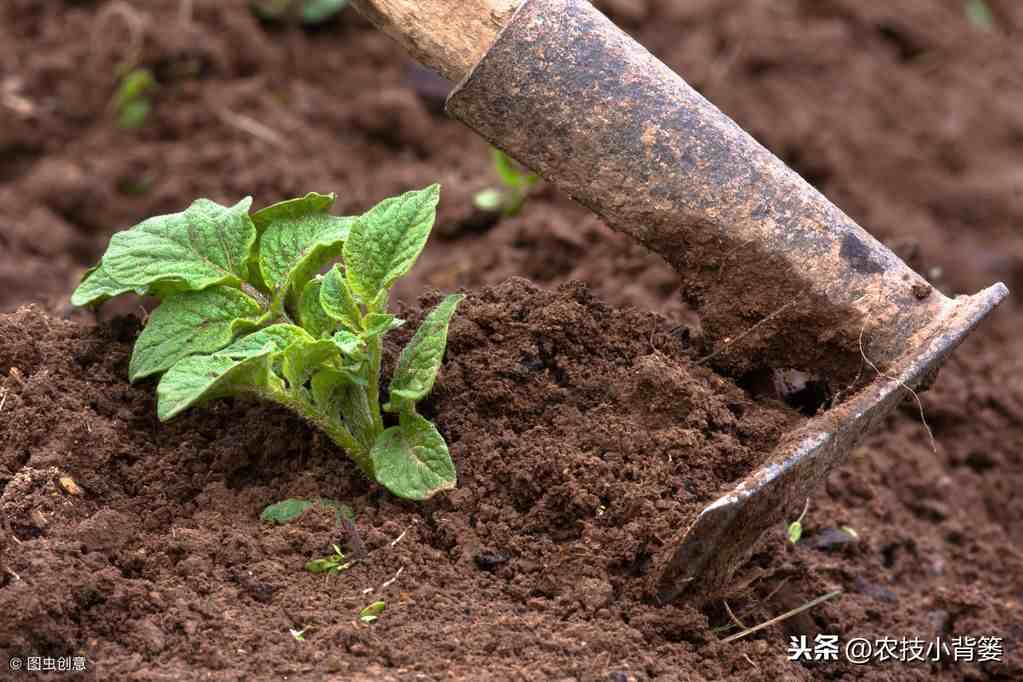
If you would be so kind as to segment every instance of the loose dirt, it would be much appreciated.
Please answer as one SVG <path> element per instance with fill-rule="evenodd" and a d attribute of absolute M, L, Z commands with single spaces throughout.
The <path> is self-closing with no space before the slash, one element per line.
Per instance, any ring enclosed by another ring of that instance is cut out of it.
<path fill-rule="evenodd" d="M 727 483 L 749 471 L 799 415 L 779 404 L 756 405 L 737 387 L 688 361 L 667 319 L 653 314 L 610 309 L 579 284 L 548 292 L 519 279 L 470 296 L 453 324 L 441 385 L 422 409 L 446 436 L 460 473 L 459 490 L 423 505 L 401 503 L 364 480 L 327 439 L 281 410 L 263 406 L 222 404 L 163 426 L 153 420 L 152 386 L 129 387 L 122 379 L 136 325 L 133 317 L 89 329 L 23 309 L 0 322 L 2 343 L 22 384 L 9 388 L 4 418 L 15 425 L 0 441 L 4 469 L 16 472 L 0 498 L 0 510 L 13 533 L 5 547 L 5 567 L 21 577 L 0 590 L 0 611 L 7 613 L 0 636 L 14 650 L 76 650 L 99 662 L 99 676 L 189 675 L 195 669 L 278 676 L 322 669 L 346 675 L 384 665 L 436 675 L 447 670 L 469 676 L 600 674 L 605 667 L 666 673 L 684 664 L 699 629 L 681 634 L 703 619 L 694 609 L 654 606 L 645 577 L 657 552 Z M 322 497 L 343 501 L 356 510 L 357 540 L 316 512 L 288 528 L 263 526 L 257 517 L 264 505 L 287 497 Z M 328 552 L 332 542 L 369 550 L 362 562 L 341 576 L 325 578 L 302 571 L 303 562 Z M 380 598 L 389 608 L 373 627 L 355 622 L 359 608 Z M 58 488 L 66 474 L 84 491 L 77 497 Z M 308 628 L 305 642 L 295 642 L 288 630 Z M 395 358 L 400 336 L 388 348 Z"/>

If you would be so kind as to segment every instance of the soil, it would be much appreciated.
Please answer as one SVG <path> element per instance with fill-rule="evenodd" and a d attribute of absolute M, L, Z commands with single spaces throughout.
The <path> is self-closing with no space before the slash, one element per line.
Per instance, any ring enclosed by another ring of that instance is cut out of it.
<path fill-rule="evenodd" d="M 427 78 L 352 11 L 317 29 L 259 23 L 242 2 L 197 3 L 188 19 L 176 0 L 140 4 L 11 0 L 0 8 L 0 287 L 0 379 L 1 653 L 9 655 L 85 655 L 95 662 L 94 679 L 804 679 L 1022 679 L 1023 589 L 1023 350 L 1020 306 L 1012 298 L 957 351 L 922 402 L 936 453 L 913 400 L 903 405 L 811 499 L 802 542 L 792 546 L 781 528 L 764 539 L 725 600 L 655 606 L 649 598 L 647 568 L 673 529 L 756 463 L 799 415 L 764 396 L 751 398 L 749 377 L 723 377 L 692 363 L 703 351 L 699 324 L 672 270 L 548 187 L 540 187 L 518 216 L 498 220 L 473 208 L 472 194 L 495 182 L 485 144 L 439 112 L 445 86 Z M 365 482 L 322 436 L 281 410 L 226 401 L 163 426 L 156 422 L 152 384 L 128 385 L 125 359 L 139 327 L 137 299 L 110 302 L 95 316 L 68 307 L 68 294 L 114 232 L 150 215 L 180 210 L 198 195 L 226 202 L 251 193 L 259 205 L 312 190 L 339 192 L 338 212 L 354 214 L 383 197 L 437 180 L 444 186 L 436 236 L 400 295 L 413 322 L 420 314 L 413 298 L 426 286 L 472 293 L 455 321 L 444 375 L 426 408 L 449 441 L 460 472 L 460 489 L 423 506 L 399 503 Z M 1023 74 L 1023 6 L 1010 0 L 987 0 L 995 23 L 989 32 L 971 26 L 957 0 L 908 3 L 608 0 L 598 5 L 945 293 L 972 292 L 997 280 L 1023 287 Z M 854 637 L 1000 636 L 1006 639 L 1003 663 L 797 663 L 786 660 L 788 634 Z M 138 131 L 119 130 L 108 107 L 118 64 L 130 57 L 133 31 L 140 43 L 138 58 L 159 80 L 151 115 Z M 289 496 L 338 498 L 356 509 L 355 535 L 314 509 L 292 524 L 272 528 L 257 521 L 262 506 Z M 733 628 L 724 601 L 746 625 L 761 622 L 837 588 L 843 595 L 735 643 L 719 642 Z M 342 576 L 310 576 L 300 568 L 336 543 L 368 555 Z M 357 610 L 379 597 L 389 604 L 377 624 L 358 623 Z M 75 496 L 59 480 L 66 475 L 81 489 Z M 301 643 L 287 631 L 309 627 Z"/>

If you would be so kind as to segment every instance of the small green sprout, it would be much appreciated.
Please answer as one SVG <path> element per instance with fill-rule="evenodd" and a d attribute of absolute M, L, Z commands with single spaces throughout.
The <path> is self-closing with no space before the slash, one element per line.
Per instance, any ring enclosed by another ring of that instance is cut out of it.
<path fill-rule="evenodd" d="M 317 574 L 322 573 L 329 575 L 337 574 L 347 570 L 356 562 L 347 558 L 336 544 L 332 546 L 334 550 L 334 554 L 330 556 L 310 561 L 305 564 L 305 569 L 311 573 Z"/>
<path fill-rule="evenodd" d="M 136 343 L 128 367 L 131 382 L 161 374 L 157 389 L 157 417 L 164 422 L 192 407 L 225 397 L 247 396 L 282 404 L 325 432 L 370 477 L 400 497 L 421 501 L 456 485 L 456 473 L 446 443 L 434 425 L 416 412 L 416 405 L 432 392 L 445 352 L 449 322 L 464 295 L 450 295 L 431 311 L 400 355 L 389 385 L 389 401 L 380 406 L 382 338 L 405 322 L 388 312 L 389 289 L 409 272 L 424 247 L 435 220 L 440 188 L 438 184 L 383 201 L 359 217 L 340 217 L 327 213 L 336 197 L 314 193 L 275 204 L 250 214 L 251 197 L 229 207 L 201 198 L 183 212 L 150 218 L 113 236 L 101 262 L 88 271 L 70 300 L 76 306 L 90 306 L 127 292 L 161 298 Z M 395 425 L 385 426 L 381 410 L 395 414 Z M 341 258 L 324 276 L 317 274 Z"/>
<path fill-rule="evenodd" d="M 325 499 L 306 500 L 290 498 L 280 502 L 267 506 L 260 515 L 261 520 L 276 524 L 285 524 L 301 516 L 307 509 L 318 506 L 329 509 L 334 509 L 338 520 L 343 516 L 349 519 L 355 519 L 354 512 L 347 506 L 333 500 Z"/>
<path fill-rule="evenodd" d="M 312 25 L 323 23 L 336 15 L 349 4 L 350 0 L 251 0 L 250 5 L 253 12 L 260 18 L 274 20 L 287 19 L 293 17 L 299 19 L 304 23 Z"/>
<path fill-rule="evenodd" d="M 965 0 L 963 8 L 965 16 L 971 25 L 978 30 L 987 31 L 993 30 L 995 26 L 995 21 L 994 16 L 989 6 L 985 0 Z"/>
<path fill-rule="evenodd" d="M 528 195 L 529 189 L 539 181 L 539 175 L 523 169 L 502 151 L 493 147 L 492 152 L 494 167 L 502 183 L 503 187 L 483 189 L 474 196 L 474 203 L 479 209 L 490 212 L 499 212 L 508 217 L 516 215 L 521 209 Z"/>
<path fill-rule="evenodd" d="M 152 106 L 148 93 L 155 87 L 156 82 L 151 72 L 142 68 L 135 68 L 126 73 L 121 79 L 111 105 L 117 117 L 118 125 L 123 129 L 136 129 L 143 125 L 151 110 Z"/>
<path fill-rule="evenodd" d="M 383 601 L 376 601 L 363 608 L 359 614 L 360 621 L 367 624 L 376 621 L 386 608 L 386 603 Z"/>
<path fill-rule="evenodd" d="M 310 629 L 308 626 L 298 630 L 293 628 L 289 628 L 289 632 L 296 641 L 303 642 L 305 641 L 304 633 Z"/>
<path fill-rule="evenodd" d="M 808 498 L 800 515 L 797 520 L 789 524 L 787 528 L 788 539 L 793 544 L 798 543 L 802 536 L 803 529 L 802 522 L 809 508 L 809 498 Z"/>

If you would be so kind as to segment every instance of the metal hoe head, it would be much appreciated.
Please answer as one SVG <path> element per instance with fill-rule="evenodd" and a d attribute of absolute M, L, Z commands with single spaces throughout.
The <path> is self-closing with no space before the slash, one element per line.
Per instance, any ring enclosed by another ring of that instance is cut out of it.
<path fill-rule="evenodd" d="M 449 98 L 447 111 L 568 194 L 669 261 L 681 274 L 688 297 L 699 308 L 705 336 L 715 346 L 716 366 L 735 375 L 759 369 L 798 369 L 826 378 L 830 386 L 856 386 L 851 397 L 787 435 L 758 469 L 703 510 L 688 529 L 683 529 L 655 584 L 656 597 L 666 602 L 685 592 L 697 599 L 712 597 L 724 587 L 766 529 L 783 521 L 787 510 L 803 501 L 832 467 L 843 462 L 857 441 L 916 387 L 929 381 L 943 360 L 1008 293 L 1001 283 L 970 297 L 945 297 L 675 74 L 584 0 L 525 0 L 485 55 Z M 867 357 L 876 375 L 870 384 L 854 384 Z"/>

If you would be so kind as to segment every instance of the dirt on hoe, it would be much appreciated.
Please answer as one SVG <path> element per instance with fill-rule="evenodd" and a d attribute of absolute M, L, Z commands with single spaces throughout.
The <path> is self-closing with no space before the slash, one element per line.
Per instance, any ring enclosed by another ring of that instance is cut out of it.
<path fill-rule="evenodd" d="M 71 680 L 239 679 L 804 680 L 1023 680 L 1023 551 L 1023 312 L 1012 298 L 961 347 L 920 402 L 935 446 L 910 399 L 809 500 L 801 542 L 790 544 L 782 527 L 764 537 L 727 596 L 704 603 L 655 604 L 650 597 L 652 570 L 665 546 L 698 510 L 762 460 L 779 438 L 828 396 L 772 391 L 764 375 L 728 376 L 700 360 L 709 353 L 675 272 L 542 184 L 517 216 L 502 219 L 474 209 L 472 195 L 495 182 L 486 145 L 440 112 L 445 88 L 413 68 L 393 45 L 351 11 L 318 28 L 259 22 L 243 2 L 8 1 L 0 9 L 0 649 L 1 657 L 85 656 L 92 670 Z M 437 180 L 443 187 L 438 226 L 417 270 L 398 293 L 408 324 L 388 344 L 389 361 L 440 291 L 465 290 L 438 387 L 423 408 L 451 445 L 460 487 L 425 504 L 402 503 L 365 480 L 325 437 L 280 408 L 226 400 L 160 425 L 152 383 L 128 384 L 127 359 L 145 313 L 142 300 L 111 301 L 96 314 L 69 308 L 67 296 L 113 232 L 204 195 L 224 203 L 251 194 L 259 205 L 312 191 L 337 191 L 339 213 L 356 213 L 384 197 Z M 1011 0 L 987 0 L 988 19 L 967 14 L 958 0 L 905 3 L 606 0 L 598 5 L 947 294 L 970 293 L 998 279 L 1023 291 L 1023 6 Z M 878 638 L 1002 637 L 1003 661 L 792 662 L 786 657 L 790 635 Z M 149 67 L 158 83 L 146 123 L 134 132 L 119 129 L 109 106 L 120 63 Z M 317 508 L 281 527 L 259 522 L 263 506 L 290 497 L 336 499 L 355 510 L 354 532 Z M 344 574 L 324 577 L 303 571 L 304 562 L 329 554 L 333 543 L 362 558 Z M 837 589 L 841 596 L 736 642 L 720 641 L 743 625 L 755 625 Z M 377 599 L 388 604 L 377 622 L 360 623 L 359 610 Z"/>

